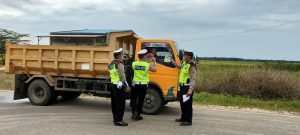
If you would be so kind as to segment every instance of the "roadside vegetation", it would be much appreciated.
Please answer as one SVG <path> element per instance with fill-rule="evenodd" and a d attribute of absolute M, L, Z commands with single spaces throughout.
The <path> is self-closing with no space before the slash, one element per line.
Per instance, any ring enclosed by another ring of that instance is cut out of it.
<path fill-rule="evenodd" d="M 8 40 L 13 43 L 26 43 L 30 40 L 24 40 L 23 38 L 29 37 L 31 35 L 27 34 L 21 34 L 11 30 L 5 29 L 0 27 L 0 90 L 13 90 L 14 88 L 14 75 L 9 74 L 5 74 L 3 70 L 4 70 L 3 67 L 5 63 L 5 53 L 6 51 L 5 46 L 6 40 Z"/>
<path fill-rule="evenodd" d="M 199 92 L 201 93 L 197 93 L 193 96 L 195 104 L 206 105 L 212 105 L 231 106 L 236 106 L 242 108 L 257 108 L 269 110 L 274 111 L 284 111 L 300 113 L 300 101 L 298 100 L 287 101 L 279 100 L 263 100 L 245 97 L 239 96 L 233 96 L 226 94 L 211 94 L 207 92 Z"/>
<path fill-rule="evenodd" d="M 198 66 L 197 81 L 197 85 L 195 97 L 195 102 L 203 104 L 208 104 L 229 106 L 250 107 L 255 107 L 264 109 L 275 110 L 295 111 L 300 112 L 300 67 L 300 63 L 294 62 L 270 62 L 240 61 L 228 61 L 200 60 Z"/>
<path fill-rule="evenodd" d="M 15 83 L 14 80 L 14 75 L 10 74 L 6 74 L 3 70 L 0 70 L 0 90 L 13 90 L 14 88 Z"/>
<path fill-rule="evenodd" d="M 28 42 L 28 40 L 24 40 L 22 39 L 31 36 L 28 34 L 22 34 L 6 29 L 4 29 L 0 27 L 0 67 L 2 63 L 4 66 L 5 60 L 5 56 L 4 58 L 5 54 L 5 42 L 6 40 L 10 40 L 13 43 L 24 43 Z"/>

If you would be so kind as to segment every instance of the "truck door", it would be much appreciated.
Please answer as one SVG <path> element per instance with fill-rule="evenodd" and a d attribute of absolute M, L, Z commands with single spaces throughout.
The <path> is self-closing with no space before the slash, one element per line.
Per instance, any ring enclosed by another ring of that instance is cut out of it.
<path fill-rule="evenodd" d="M 174 97 L 177 95 L 178 83 L 178 79 L 179 69 L 170 63 L 170 60 L 173 59 L 177 61 L 179 61 L 178 54 L 176 50 L 175 46 L 172 41 L 166 40 L 164 41 L 143 41 L 141 44 L 141 49 L 147 49 L 148 53 L 152 53 L 152 56 L 156 58 L 157 66 L 157 71 L 155 72 L 150 72 L 150 78 L 151 82 L 157 83 L 162 90 L 162 92 L 164 97 Z"/>

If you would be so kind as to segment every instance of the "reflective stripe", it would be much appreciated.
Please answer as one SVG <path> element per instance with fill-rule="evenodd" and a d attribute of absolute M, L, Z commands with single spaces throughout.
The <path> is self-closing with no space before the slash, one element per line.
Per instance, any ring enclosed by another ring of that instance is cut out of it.
<path fill-rule="evenodd" d="M 190 86 L 190 84 L 186 84 L 180 83 L 179 86 Z"/>
<path fill-rule="evenodd" d="M 133 82 L 133 84 L 137 84 L 146 85 L 149 83 L 143 82 Z"/>

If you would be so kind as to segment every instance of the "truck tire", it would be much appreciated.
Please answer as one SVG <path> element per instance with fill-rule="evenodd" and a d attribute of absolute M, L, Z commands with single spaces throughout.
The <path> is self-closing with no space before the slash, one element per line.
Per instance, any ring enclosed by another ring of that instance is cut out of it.
<path fill-rule="evenodd" d="M 142 110 L 144 114 L 148 114 L 152 115 L 158 113 L 160 110 L 164 102 L 164 101 L 161 95 L 156 89 L 149 87 L 146 94 L 143 107 L 143 110 Z"/>
<path fill-rule="evenodd" d="M 27 95 L 31 103 L 35 105 L 44 106 L 49 104 L 56 99 L 56 95 L 52 87 L 49 86 L 48 83 L 41 79 L 39 79 L 32 81 L 29 85 Z"/>
<path fill-rule="evenodd" d="M 80 96 L 82 94 L 79 92 L 68 91 L 64 91 L 60 93 L 61 96 L 63 100 L 71 100 L 76 98 Z"/>

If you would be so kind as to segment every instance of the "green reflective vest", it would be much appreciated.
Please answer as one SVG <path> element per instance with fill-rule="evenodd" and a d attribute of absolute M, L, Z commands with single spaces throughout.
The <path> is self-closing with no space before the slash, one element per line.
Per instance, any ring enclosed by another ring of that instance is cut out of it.
<path fill-rule="evenodd" d="M 183 61 L 181 71 L 180 69 L 179 83 L 183 84 L 187 84 L 189 79 L 190 79 L 189 68 L 190 70 L 191 65 L 187 63 L 185 62 L 187 61 Z"/>
<path fill-rule="evenodd" d="M 116 83 L 120 81 L 120 77 L 118 71 L 117 67 L 116 69 L 116 64 L 110 64 L 109 66 L 109 70 L 111 81 L 112 83 Z"/>
<path fill-rule="evenodd" d="M 149 76 L 149 69 L 150 63 L 143 61 L 136 61 L 132 63 L 132 66 L 134 71 L 134 75 L 133 82 L 141 82 L 148 83 L 150 81 Z"/>

